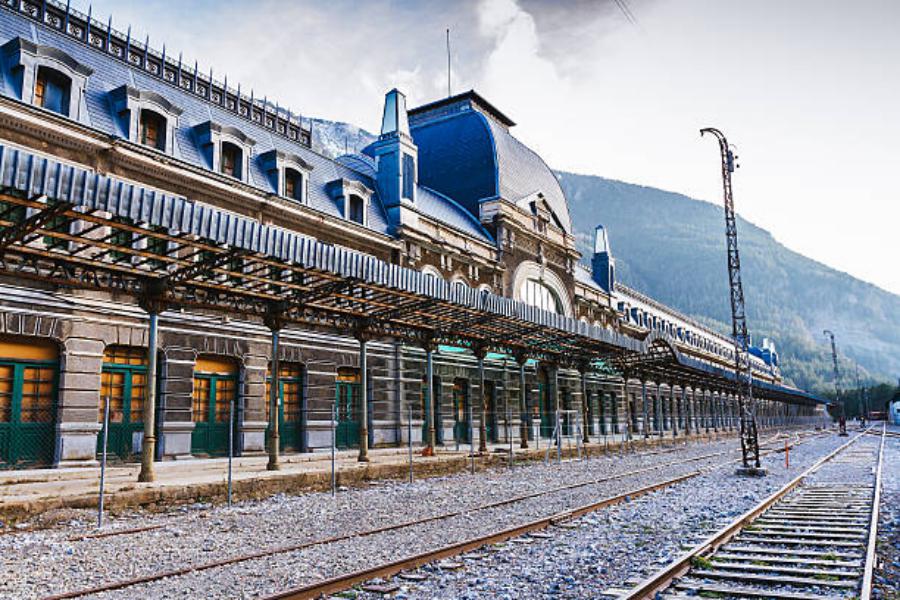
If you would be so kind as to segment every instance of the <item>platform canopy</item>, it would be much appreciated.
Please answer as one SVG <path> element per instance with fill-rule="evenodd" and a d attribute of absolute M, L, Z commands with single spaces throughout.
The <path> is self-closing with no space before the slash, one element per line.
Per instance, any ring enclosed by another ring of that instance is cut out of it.
<path fill-rule="evenodd" d="M 238 214 L 5 145 L 0 145 L 0 274 L 67 287 L 129 294 L 147 305 L 196 308 L 261 319 L 274 326 L 291 323 L 356 336 L 388 338 L 412 344 L 452 345 L 577 366 L 595 364 L 598 359 L 619 370 L 678 374 L 730 383 L 733 373 L 661 348 L 656 337 L 638 339 L 468 286 L 447 282 L 366 254 L 330 244 Z"/>

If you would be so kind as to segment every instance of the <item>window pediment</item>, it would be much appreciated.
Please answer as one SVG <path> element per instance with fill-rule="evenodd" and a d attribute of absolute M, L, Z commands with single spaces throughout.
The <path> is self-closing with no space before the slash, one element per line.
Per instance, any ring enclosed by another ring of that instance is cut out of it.
<path fill-rule="evenodd" d="M 55 63 L 57 68 L 63 67 L 67 75 L 77 75 L 86 78 L 93 74 L 93 69 L 81 63 L 71 56 L 58 48 L 38 44 L 21 37 L 15 37 L 3 46 L 4 54 L 13 66 L 25 66 L 29 57 L 33 60 L 38 59 L 42 62 L 49 61 Z M 51 63 L 46 66 L 55 66 Z"/>
<path fill-rule="evenodd" d="M 295 154 L 290 154 L 274 149 L 260 155 L 259 158 L 263 170 L 268 171 L 277 168 L 287 167 L 308 172 L 313 170 L 313 165 L 306 161 L 301 157 Z"/>
<path fill-rule="evenodd" d="M 195 130 L 198 140 L 201 145 L 216 143 L 223 138 L 227 141 L 249 148 L 255 145 L 256 141 L 245 134 L 240 130 L 235 127 L 221 124 L 210 120 L 195 126 Z"/>
<path fill-rule="evenodd" d="M 163 96 L 155 92 L 142 90 L 127 85 L 123 85 L 110 92 L 110 98 L 115 112 L 119 113 L 126 110 L 132 110 L 135 108 L 152 107 L 158 112 L 162 112 L 177 117 L 183 113 L 182 109 L 170 102 Z"/>

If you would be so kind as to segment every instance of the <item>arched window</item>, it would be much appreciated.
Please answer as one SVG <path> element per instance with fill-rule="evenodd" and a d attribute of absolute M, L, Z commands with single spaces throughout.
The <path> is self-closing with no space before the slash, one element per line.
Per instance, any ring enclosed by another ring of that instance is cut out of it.
<path fill-rule="evenodd" d="M 421 271 L 425 276 L 437 279 L 443 279 L 441 272 L 435 267 L 431 265 L 424 265 Z"/>
<path fill-rule="evenodd" d="M 146 109 L 141 109 L 139 125 L 139 142 L 143 145 L 164 151 L 166 147 L 166 119 L 161 115 L 153 111 Z"/>
<path fill-rule="evenodd" d="M 542 282 L 536 279 L 526 279 L 523 283 L 518 296 L 526 303 L 557 314 L 563 314 L 564 312 L 562 305 L 558 296 L 553 290 Z"/>
<path fill-rule="evenodd" d="M 220 172 L 226 175 L 240 179 L 242 178 L 241 167 L 242 169 L 242 151 L 238 146 L 232 143 L 223 141 L 221 145 L 221 159 Z"/>
<path fill-rule="evenodd" d="M 286 168 L 285 170 L 284 189 L 284 196 L 299 201 L 303 201 L 303 178 L 302 174 L 294 169 Z"/>
<path fill-rule="evenodd" d="M 349 206 L 348 217 L 350 220 L 360 224 L 364 224 L 364 203 L 363 199 L 355 195 L 351 195 L 349 198 Z"/>
<path fill-rule="evenodd" d="M 69 102 L 71 87 L 71 79 L 58 71 L 41 65 L 38 69 L 35 82 L 34 97 L 35 104 L 39 106 L 65 116 L 69 116 Z"/>

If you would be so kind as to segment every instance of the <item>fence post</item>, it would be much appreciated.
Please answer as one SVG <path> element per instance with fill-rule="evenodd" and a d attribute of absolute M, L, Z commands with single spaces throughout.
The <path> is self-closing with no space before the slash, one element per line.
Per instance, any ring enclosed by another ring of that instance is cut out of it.
<path fill-rule="evenodd" d="M 561 463 L 561 448 L 562 444 L 561 433 L 559 408 L 556 411 L 556 436 L 557 456 L 557 460 L 558 464 Z"/>
<path fill-rule="evenodd" d="M 109 423 L 110 397 L 108 394 L 105 398 L 101 461 L 98 507 L 98 529 L 102 528 L 103 522 L 104 501 L 105 481 L 105 474 L 107 459 L 108 429 Z"/>
<path fill-rule="evenodd" d="M 474 440 L 473 411 L 472 402 L 470 396 L 467 409 L 468 415 L 468 426 L 470 441 L 471 471 L 472 474 L 475 475 L 475 463 Z"/>
<path fill-rule="evenodd" d="M 412 437 L 412 408 L 411 404 L 408 408 L 408 447 L 409 469 L 409 483 L 412 484 L 413 482 L 413 460 Z"/>
<path fill-rule="evenodd" d="M 511 433 L 511 429 L 510 425 L 511 421 L 511 413 L 507 400 L 507 413 L 506 417 L 507 421 L 507 426 L 506 428 L 509 445 L 509 467 L 512 468 L 513 466 L 513 439 Z"/>
<path fill-rule="evenodd" d="M 336 432 L 337 412 L 336 401 L 333 401 L 331 415 L 331 486 L 332 496 L 336 497 Z"/>
<path fill-rule="evenodd" d="M 233 474 L 233 457 L 234 435 L 234 395 L 233 393 L 229 403 L 229 422 L 228 463 L 227 486 L 227 502 L 228 506 L 232 506 Z M 276 407 L 275 421 L 278 416 Z M 277 445 L 277 438 L 275 438 L 275 442 Z"/>

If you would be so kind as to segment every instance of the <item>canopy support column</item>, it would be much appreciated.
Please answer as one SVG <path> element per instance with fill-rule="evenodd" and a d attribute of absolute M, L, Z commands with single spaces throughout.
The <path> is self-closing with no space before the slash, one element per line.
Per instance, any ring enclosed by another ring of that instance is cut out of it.
<path fill-rule="evenodd" d="M 487 431 L 486 427 L 487 409 L 486 411 L 487 397 L 485 391 L 485 380 L 484 359 L 488 350 L 482 346 L 478 346 L 474 350 L 478 362 L 480 409 L 479 438 L 479 453 L 487 453 Z"/>
<path fill-rule="evenodd" d="M 280 470 L 280 378 L 280 331 L 283 325 L 280 308 L 270 305 L 264 320 L 271 333 L 271 368 L 269 399 L 269 424 L 268 457 L 267 470 L 272 471 Z"/>
<path fill-rule="evenodd" d="M 528 359 L 526 355 L 522 354 L 518 354 L 516 358 L 519 369 L 519 390 L 520 412 L 520 448 L 525 449 L 529 447 L 528 441 L 529 433 L 529 413 L 527 403 L 527 396 L 525 366 Z"/>
<path fill-rule="evenodd" d="M 152 482 L 156 480 L 155 467 L 154 463 L 156 451 L 156 405 L 157 389 L 158 315 L 165 310 L 166 306 L 162 296 L 161 282 L 154 280 L 150 280 L 147 285 L 148 289 L 145 295 L 141 297 L 139 303 L 149 316 L 147 359 L 148 358 L 146 394 L 144 402 L 144 434 L 142 444 L 141 467 L 138 477 L 138 482 Z"/>
<path fill-rule="evenodd" d="M 359 343 L 359 360 L 361 397 L 360 404 L 359 450 L 357 462 L 369 462 L 368 449 L 369 444 L 368 435 L 368 385 L 367 362 L 367 334 L 361 325 L 356 332 L 356 336 Z"/>
<path fill-rule="evenodd" d="M 426 378 L 425 405 L 424 409 L 427 426 L 427 434 L 426 447 L 423 449 L 422 456 L 434 456 L 436 439 L 435 422 L 434 381 L 433 356 L 434 345 L 430 340 L 423 344 L 426 352 Z"/>

